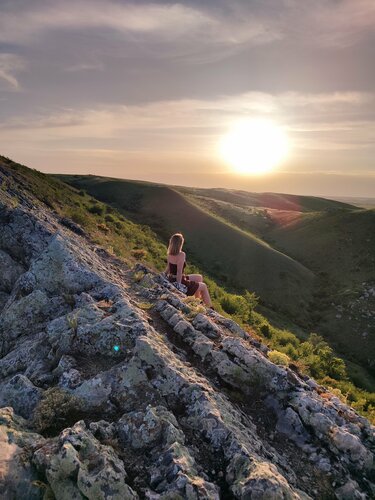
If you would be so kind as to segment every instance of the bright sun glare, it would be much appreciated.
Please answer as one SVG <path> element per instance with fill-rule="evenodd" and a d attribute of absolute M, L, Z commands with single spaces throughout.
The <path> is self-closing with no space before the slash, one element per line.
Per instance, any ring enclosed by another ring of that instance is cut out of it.
<path fill-rule="evenodd" d="M 288 139 L 283 129 L 279 125 L 269 120 L 255 119 L 240 122 L 233 126 L 229 131 L 222 139 L 220 145 L 220 153 L 225 162 L 232 166 L 238 172 L 244 174 L 262 174 L 272 170 L 285 159 L 289 149 Z"/>

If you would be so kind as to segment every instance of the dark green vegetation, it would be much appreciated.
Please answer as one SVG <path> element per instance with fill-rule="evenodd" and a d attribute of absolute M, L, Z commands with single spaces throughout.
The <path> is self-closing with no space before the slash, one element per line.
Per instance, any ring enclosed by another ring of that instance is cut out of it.
<path fill-rule="evenodd" d="M 278 325 L 291 329 L 304 340 L 311 331 L 318 332 L 347 361 L 350 374 L 357 384 L 371 390 L 375 388 L 375 211 L 362 209 L 346 203 L 314 197 L 264 193 L 260 194 L 222 189 L 206 189 L 171 187 L 149 183 L 105 178 L 94 176 L 60 176 L 63 180 L 110 204 L 132 220 L 150 226 L 165 243 L 172 232 L 182 231 L 186 238 L 186 248 L 190 259 L 227 290 L 242 294 L 249 289 L 260 298 L 261 310 Z"/>
<path fill-rule="evenodd" d="M 33 425 L 36 431 L 45 435 L 55 435 L 63 429 L 74 424 L 79 419 L 85 416 L 83 407 L 80 399 L 65 391 L 58 387 L 54 387 L 46 390 L 41 401 L 38 404 L 34 412 L 33 419 Z"/>
<path fill-rule="evenodd" d="M 106 205 L 87 194 L 81 188 L 75 189 L 50 176 L 45 175 L 0 157 L 0 201 L 2 191 L 11 194 L 15 206 L 26 199 L 25 194 L 32 194 L 36 202 L 56 211 L 58 217 L 70 219 L 80 226 L 89 238 L 123 260 L 128 266 L 139 260 L 159 270 L 164 269 L 165 255 L 165 245 L 149 227 L 132 222 L 125 215 L 125 208 L 121 213 L 112 206 Z M 230 315 L 274 350 L 272 357 L 279 362 L 288 362 L 298 370 L 309 374 L 330 388 L 359 411 L 373 420 L 375 419 L 375 394 L 357 388 L 349 378 L 344 361 L 337 356 L 329 345 L 319 336 L 305 334 L 305 338 L 301 340 L 288 330 L 275 327 L 260 313 L 255 295 L 246 291 L 242 293 L 230 293 L 211 279 L 207 278 L 216 308 L 220 313 Z M 138 196 L 140 183 L 130 183 L 136 185 L 132 198 L 126 198 L 129 204 L 126 212 L 133 213 L 135 218 L 141 202 Z M 70 418 L 70 402 L 66 401 L 66 413 L 61 418 Z M 193 272 L 203 269 L 190 265 L 188 271 Z M 37 423 L 48 430 L 48 420 Z M 155 214 L 159 214 L 155 204 Z M 288 356 L 280 356 L 276 351 Z M 214 218 L 219 224 L 220 218 Z M 45 404 L 50 407 L 49 400 Z"/>

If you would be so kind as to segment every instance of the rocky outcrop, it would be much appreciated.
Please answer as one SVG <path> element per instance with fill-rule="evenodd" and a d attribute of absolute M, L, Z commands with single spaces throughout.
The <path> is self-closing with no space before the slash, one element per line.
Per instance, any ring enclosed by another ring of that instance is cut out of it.
<path fill-rule="evenodd" d="M 102 445 L 86 427 L 85 422 L 79 421 L 71 428 L 66 429 L 62 432 L 57 440 L 53 440 L 40 447 L 34 454 L 33 461 L 39 471 L 43 472 L 56 498 L 87 498 L 93 500 L 111 498 L 118 500 L 134 500 L 139 497 L 126 482 L 127 476 L 123 461 L 119 458 L 111 446 Z"/>
<path fill-rule="evenodd" d="M 0 493 L 4 498 L 111 499 L 212 499 L 227 498 L 250 499 L 371 498 L 375 495 L 373 454 L 375 447 L 374 429 L 366 420 L 310 379 L 271 362 L 267 356 L 268 349 L 233 321 L 212 311 L 197 311 L 167 282 L 143 266 L 133 270 L 89 241 L 66 220 L 61 225 L 57 216 L 45 209 L 3 204 L 0 210 L 0 270 L 4 278 L 0 290 L 0 449 Z M 49 426 L 38 426 L 34 417 L 43 418 L 41 406 L 48 414 Z M 60 407 L 51 396 L 52 387 L 65 394 Z M 67 405 L 70 397 L 76 407 L 70 414 Z"/>
<path fill-rule="evenodd" d="M 6 499 L 43 499 L 45 494 L 51 493 L 50 487 L 44 482 L 40 481 L 36 470 L 32 463 L 34 452 L 45 443 L 45 439 L 41 436 L 26 429 L 27 423 L 24 419 L 16 415 L 11 407 L 0 408 L 0 497 Z"/>

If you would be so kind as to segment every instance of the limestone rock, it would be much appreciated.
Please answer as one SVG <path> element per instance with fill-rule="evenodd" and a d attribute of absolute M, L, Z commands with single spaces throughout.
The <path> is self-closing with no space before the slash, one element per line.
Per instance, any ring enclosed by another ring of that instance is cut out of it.
<path fill-rule="evenodd" d="M 39 480 L 37 472 L 31 462 L 33 449 L 43 445 L 45 441 L 40 435 L 26 431 L 25 428 L 26 422 L 21 418 L 15 415 L 12 408 L 2 408 L 0 411 L 0 497 L 4 499 L 20 499 L 41 500 L 48 497 L 48 492 L 51 490 L 47 484 Z"/>
<path fill-rule="evenodd" d="M 1 388 L 0 395 L 0 406 L 12 406 L 18 414 L 26 418 L 30 417 L 35 407 L 41 398 L 42 396 L 42 390 L 34 386 L 30 380 L 23 375 L 15 375 Z"/>
<path fill-rule="evenodd" d="M 0 273 L 1 279 L 0 286 L 0 290 L 4 292 L 10 293 L 15 283 L 20 275 L 24 273 L 24 268 L 19 264 L 13 260 L 11 256 L 2 250 L 0 248 Z"/>
<path fill-rule="evenodd" d="M 118 458 L 111 447 L 101 445 L 88 429 L 83 422 L 77 422 L 72 428 L 64 430 L 60 435 L 57 442 L 50 442 L 39 448 L 34 454 L 34 462 L 45 474 L 57 500 L 63 500 L 73 498 L 87 498 L 92 500 L 112 498 L 116 500 L 132 500 L 139 497 L 126 482 L 127 474 L 122 461 Z"/>

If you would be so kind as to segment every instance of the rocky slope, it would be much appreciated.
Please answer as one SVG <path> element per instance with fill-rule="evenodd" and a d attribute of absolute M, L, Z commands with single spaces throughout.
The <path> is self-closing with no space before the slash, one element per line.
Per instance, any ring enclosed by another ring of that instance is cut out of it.
<path fill-rule="evenodd" d="M 32 197 L 22 195 L 17 207 L 10 192 L 0 195 L 0 426 L 0 497 L 7 499 L 203 499 L 303 499 L 312 498 L 365 499 L 375 497 L 373 457 L 375 446 L 374 427 L 312 380 L 284 367 L 273 364 L 267 357 L 267 349 L 231 320 L 188 301 L 159 276 L 143 266 L 131 269 L 86 238 L 79 227 L 40 205 L 33 205 Z"/>

